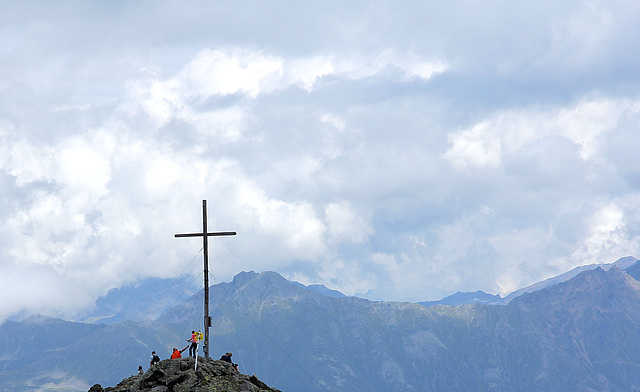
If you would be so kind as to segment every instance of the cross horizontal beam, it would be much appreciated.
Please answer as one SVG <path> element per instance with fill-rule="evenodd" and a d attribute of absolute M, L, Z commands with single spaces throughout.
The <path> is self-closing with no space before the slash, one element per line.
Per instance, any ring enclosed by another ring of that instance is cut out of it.
<path fill-rule="evenodd" d="M 181 234 L 177 234 L 173 235 L 177 238 L 184 237 L 203 237 L 203 233 L 183 233 Z M 238 234 L 235 232 L 210 232 L 212 233 L 207 233 L 207 236 L 230 236 Z"/>

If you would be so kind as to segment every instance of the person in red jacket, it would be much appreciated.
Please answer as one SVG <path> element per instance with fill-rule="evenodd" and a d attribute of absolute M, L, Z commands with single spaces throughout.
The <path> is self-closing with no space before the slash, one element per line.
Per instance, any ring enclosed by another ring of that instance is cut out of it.
<path fill-rule="evenodd" d="M 173 350 L 173 352 L 171 356 L 171 359 L 175 359 L 183 357 L 180 354 L 188 348 L 188 346 L 181 350 L 178 350 L 178 349 L 174 347 Z"/>

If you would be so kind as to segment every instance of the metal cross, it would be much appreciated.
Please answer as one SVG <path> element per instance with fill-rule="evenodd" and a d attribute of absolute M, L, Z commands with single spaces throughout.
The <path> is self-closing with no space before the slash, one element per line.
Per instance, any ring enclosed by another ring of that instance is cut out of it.
<path fill-rule="evenodd" d="M 206 358 L 209 358 L 209 328 L 211 325 L 211 319 L 209 316 L 209 290 L 208 267 L 208 236 L 229 236 L 236 235 L 236 232 L 207 232 L 207 207 L 206 200 L 202 200 L 203 218 L 203 228 L 201 233 L 189 233 L 175 234 L 175 238 L 186 237 L 203 237 L 204 267 L 204 340 L 203 351 Z"/>

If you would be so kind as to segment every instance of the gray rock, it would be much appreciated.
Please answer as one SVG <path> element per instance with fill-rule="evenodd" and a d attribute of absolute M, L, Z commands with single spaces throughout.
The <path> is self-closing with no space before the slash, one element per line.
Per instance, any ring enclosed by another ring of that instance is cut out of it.
<path fill-rule="evenodd" d="M 228 362 L 199 357 L 197 370 L 195 370 L 195 358 L 166 359 L 142 375 L 135 375 L 123 380 L 116 386 L 103 389 L 99 384 L 92 386 L 89 392 L 216 392 L 280 392 L 279 390 L 269 387 L 254 376 L 248 376 L 240 373 Z"/>

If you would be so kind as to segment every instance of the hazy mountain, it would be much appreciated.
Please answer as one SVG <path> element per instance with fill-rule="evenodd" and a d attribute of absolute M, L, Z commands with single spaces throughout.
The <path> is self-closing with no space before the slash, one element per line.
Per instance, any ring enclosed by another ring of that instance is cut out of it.
<path fill-rule="evenodd" d="M 501 300 L 500 295 L 493 295 L 479 290 L 475 292 L 458 292 L 443 299 L 436 301 L 431 301 L 417 302 L 424 306 L 444 305 L 455 306 L 466 304 L 473 304 L 477 303 L 484 304 L 494 304 Z"/>
<path fill-rule="evenodd" d="M 165 327 L 148 327 L 130 321 L 111 325 L 99 325 L 64 321 L 45 317 L 28 318 L 21 323 L 7 322 L 0 326 L 0 349 L 4 353 L 10 352 L 12 346 L 16 347 L 11 356 L 3 356 L 0 361 L 2 372 L 0 379 L 0 391 L 41 391 L 45 385 L 48 390 L 87 390 L 89 384 L 98 380 L 113 384 L 130 375 L 141 365 L 147 367 L 151 350 L 158 350 L 164 358 L 168 357 L 165 340 L 177 343 L 178 337 Z"/>
<path fill-rule="evenodd" d="M 315 292 L 326 296 L 331 297 L 337 298 L 346 297 L 346 295 L 345 295 L 339 291 L 327 288 L 327 287 L 321 284 L 304 285 L 300 283 L 296 282 L 292 282 L 294 283 Z"/>
<path fill-rule="evenodd" d="M 620 268 L 613 266 L 607 270 L 602 268 L 588 269 L 567 280 L 515 298 L 505 305 L 424 306 L 412 303 L 374 302 L 359 298 L 327 296 L 301 285 L 290 282 L 274 272 L 238 274 L 232 282 L 211 286 L 211 356 L 215 358 L 230 350 L 243 373 L 256 375 L 269 385 L 286 392 L 307 391 L 474 391 L 634 391 L 640 388 L 640 283 Z M 148 356 L 153 349 L 166 359 L 172 346 L 184 348 L 187 335 L 202 324 L 201 294 L 178 303 L 151 326 L 132 322 L 96 325 L 40 319 L 41 327 L 33 326 L 39 319 L 0 325 L 0 352 L 7 354 L 1 360 L 0 391 L 43 390 L 43 383 L 61 390 L 65 386 L 86 391 L 90 382 L 109 386 L 134 373 L 138 365 L 148 366 Z M 27 331 L 28 342 L 13 341 L 22 331 Z M 638 266 L 626 266 L 632 274 Z"/>
<path fill-rule="evenodd" d="M 517 390 L 540 391 L 628 391 L 640 384 L 640 377 L 628 373 L 630 363 L 640 365 L 640 359 L 635 353 L 640 340 L 634 335 L 640 327 L 638 282 L 618 268 L 608 270 L 588 270 L 565 282 L 523 295 L 505 306 L 467 305 L 458 307 L 442 306 L 424 307 L 417 304 L 369 301 L 356 298 L 329 298 L 294 285 L 275 273 L 242 273 L 233 282 L 212 288 L 214 320 L 212 347 L 240 351 L 241 368 L 257 372 L 267 383 L 285 391 L 323 391 L 322 385 L 337 390 L 364 391 L 512 391 Z M 633 338 L 633 344 L 622 343 L 610 335 L 616 328 L 625 340 Z M 608 345 L 606 349 L 597 348 L 604 342 Z M 626 358 L 626 364 L 617 362 L 619 358 Z"/>
<path fill-rule="evenodd" d="M 621 258 L 614 263 L 596 264 L 585 265 L 577 267 L 565 273 L 552 277 L 515 291 L 509 294 L 503 298 L 498 295 L 489 294 L 482 291 L 470 292 L 458 292 L 440 300 L 419 302 L 424 306 L 443 305 L 459 306 L 459 305 L 479 303 L 486 304 L 497 304 L 504 305 L 508 303 L 512 300 L 526 293 L 534 292 L 566 281 L 576 276 L 582 272 L 595 269 L 599 267 L 605 270 L 607 270 L 614 266 L 616 266 L 630 274 L 637 279 L 640 277 L 640 264 L 638 264 L 638 259 L 629 256 Z"/>
<path fill-rule="evenodd" d="M 575 385 L 574 390 L 617 391 L 637 391 L 640 386 L 640 376 L 636 373 L 640 362 L 640 339 L 637 332 L 640 327 L 640 283 L 618 268 L 614 267 L 606 271 L 601 268 L 583 272 L 572 279 L 552 287 L 515 299 L 510 305 L 524 315 L 530 315 L 537 322 L 528 324 L 523 330 L 536 341 L 539 347 L 539 365 L 536 372 L 547 380 L 535 379 L 538 390 L 560 390 L 563 384 L 568 391 L 570 385 Z"/>
<path fill-rule="evenodd" d="M 639 260 L 629 256 L 621 258 L 614 263 L 598 264 L 594 264 L 577 267 L 565 273 L 550 278 L 513 292 L 506 296 L 496 303 L 501 304 L 505 304 L 510 302 L 511 300 L 524 294 L 534 292 L 553 285 L 564 282 L 576 276 L 582 272 L 589 270 L 593 270 L 597 268 L 601 268 L 607 270 L 614 266 L 624 270 L 634 265 L 636 265 Z"/>
<path fill-rule="evenodd" d="M 96 323 L 114 324 L 124 321 L 139 321 L 148 320 L 152 321 L 159 317 L 165 309 L 178 300 L 181 295 L 184 299 L 194 294 L 201 288 L 202 284 L 195 284 L 192 277 L 188 276 L 177 279 L 168 279 L 150 278 L 140 282 L 135 282 L 128 285 L 110 290 L 106 295 L 98 299 L 93 307 L 80 318 L 72 316 L 68 318 L 78 321 Z"/>
<path fill-rule="evenodd" d="M 12 370 L 30 365 L 64 347 L 72 344 L 83 337 L 102 329 L 105 325 L 98 325 L 69 322 L 57 319 L 40 316 L 32 316 L 21 322 L 8 321 L 0 325 L 0 345 L 2 354 L 0 358 L 3 373 Z"/>

